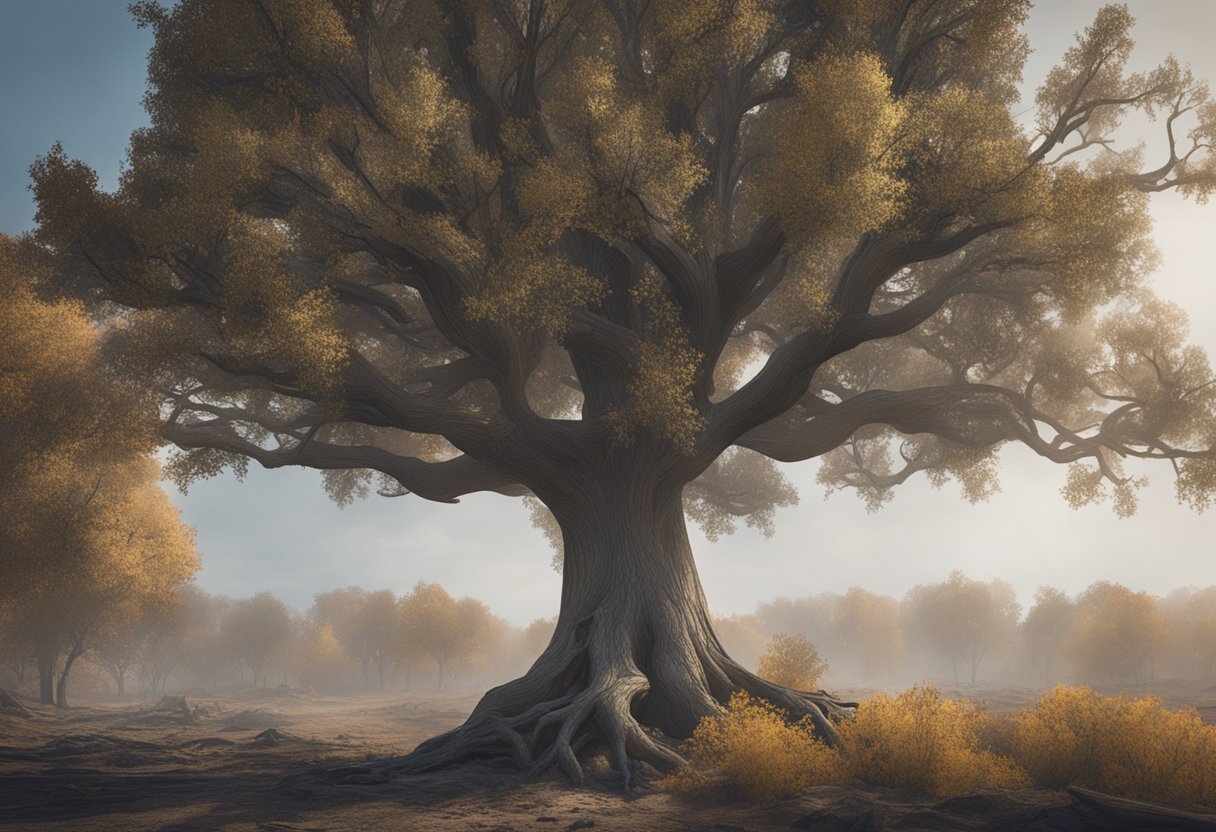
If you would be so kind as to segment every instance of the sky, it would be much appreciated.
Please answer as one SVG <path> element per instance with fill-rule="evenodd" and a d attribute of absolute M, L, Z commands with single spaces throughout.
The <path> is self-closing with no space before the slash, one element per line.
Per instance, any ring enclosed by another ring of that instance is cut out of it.
<path fill-rule="evenodd" d="M 922 479 L 907 483 L 883 511 L 867 515 L 863 503 L 847 492 L 825 500 L 812 463 L 782 466 L 801 494 L 800 505 L 777 512 L 777 533 L 769 540 L 746 528 L 713 544 L 689 528 L 710 607 L 719 613 L 744 613 L 777 596 L 795 597 L 860 585 L 898 598 L 916 584 L 940 581 L 957 568 L 978 579 L 1004 578 L 1013 584 L 1026 607 L 1041 584 L 1076 593 L 1097 580 L 1111 580 L 1159 594 L 1179 586 L 1216 584 L 1216 510 L 1200 516 L 1176 504 L 1170 472 L 1160 466 L 1137 469 L 1151 476 L 1137 516 L 1121 521 L 1105 505 L 1069 510 L 1058 493 L 1066 472 L 1018 446 L 1003 451 L 1002 490 L 987 502 L 971 506 L 952 484 L 936 492 Z M 519 501 L 495 495 L 471 495 L 454 507 L 412 498 L 370 498 L 341 510 L 328 501 L 313 471 L 252 469 L 243 482 L 224 476 L 194 485 L 185 496 L 168 487 L 186 522 L 195 527 L 204 565 L 196 583 L 207 591 L 240 596 L 267 589 L 297 608 L 306 608 L 316 593 L 348 585 L 405 592 L 418 581 L 438 581 L 454 594 L 475 596 L 517 625 L 557 613 L 561 578 L 550 567 L 551 552 Z M 148 122 L 140 104 L 150 32 L 136 29 L 126 10 L 127 0 L 0 0 L 0 174 L 0 232 L 19 233 L 32 229 L 34 207 L 27 189 L 29 165 L 55 142 L 97 170 L 103 187 L 115 187 L 130 132 Z M 1152 285 L 1158 294 L 1181 305 L 1191 317 L 1192 339 L 1216 357 L 1216 203 L 1202 207 L 1169 194 L 1153 197 L 1155 236 L 1164 258 Z M 1133 69 L 1147 69 L 1170 52 L 1216 83 L 1216 0 L 1132 0 L 1131 11 L 1138 21 Z M 1089 0 L 1052 1 L 1036 7 L 1027 26 L 1034 52 L 1024 74 L 1030 102 L 1019 112 L 1029 119 L 1034 89 L 1102 4 Z"/>

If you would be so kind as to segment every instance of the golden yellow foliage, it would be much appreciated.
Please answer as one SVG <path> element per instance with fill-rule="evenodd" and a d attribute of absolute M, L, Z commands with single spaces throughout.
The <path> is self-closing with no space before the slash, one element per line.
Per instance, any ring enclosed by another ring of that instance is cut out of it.
<path fill-rule="evenodd" d="M 772 636 L 764 654 L 759 659 L 757 667 L 758 675 L 777 684 L 797 690 L 809 691 L 816 689 L 820 679 L 828 670 L 828 665 L 819 655 L 815 646 L 802 634 L 789 635 L 779 633 Z"/>
<path fill-rule="evenodd" d="M 630 401 L 622 408 L 608 415 L 608 419 L 620 441 L 629 443 L 638 427 L 645 426 L 690 454 L 695 447 L 697 435 L 707 422 L 693 404 L 691 390 L 702 356 L 679 337 L 669 337 L 661 343 L 646 341 L 640 343 L 636 375 L 629 385 Z"/>
<path fill-rule="evenodd" d="M 901 162 L 895 141 L 906 114 L 905 105 L 893 98 L 881 61 L 874 55 L 829 53 L 795 70 L 796 97 L 773 125 L 773 149 L 758 192 L 789 233 L 799 241 L 819 243 L 837 237 L 854 236 L 879 229 L 899 215 L 905 188 L 897 173 Z"/>
<path fill-rule="evenodd" d="M 1013 717 L 1009 750 L 1037 785 L 1052 787 L 1080 785 L 1132 797 L 1173 804 L 1216 804 L 1216 726 L 1205 723 L 1194 709 L 1168 710 L 1157 697 L 1132 698 L 1103 696 L 1086 687 L 1068 687 L 1060 685 L 1041 697 L 1033 707 Z"/>
<path fill-rule="evenodd" d="M 767 802 L 799 793 L 811 785 L 841 782 L 841 767 L 838 753 L 815 736 L 809 720 L 790 723 L 785 713 L 768 703 L 740 692 L 733 695 L 722 715 L 703 718 L 684 747 L 691 766 L 659 781 L 660 786 L 677 792 L 694 794 L 712 786 L 716 774 L 749 801 Z"/>
<path fill-rule="evenodd" d="M 1087 687 L 1069 687 L 1061 685 L 1039 699 L 1035 706 L 1013 718 L 1014 730 L 1011 749 L 1036 784 L 1054 788 L 1072 784 L 1096 784 L 1099 780 L 1104 750 L 1101 744 L 1100 726 L 1108 712 L 1108 700 Z"/>
<path fill-rule="evenodd" d="M 812 785 L 858 780 L 943 797 L 983 788 L 1006 788 L 1083 786 L 1129 797 L 1176 805 L 1216 804 L 1216 726 L 1205 723 L 1195 709 L 1169 710 L 1155 697 L 1107 697 L 1085 687 L 1056 686 L 1031 707 L 1010 717 L 991 718 L 970 702 L 945 699 L 932 685 L 922 685 L 895 696 L 880 693 L 860 704 L 855 716 L 838 725 L 839 745 L 833 749 L 814 738 L 809 721 L 789 722 L 785 714 L 768 703 L 737 692 L 722 715 L 704 718 L 684 748 L 691 765 L 659 783 L 677 792 L 696 793 L 724 780 L 749 800 L 764 801 L 792 795 Z"/>
<path fill-rule="evenodd" d="M 915 686 L 895 697 L 880 693 L 860 705 L 854 718 L 839 726 L 842 759 L 849 776 L 871 783 L 918 791 L 942 797 L 963 793 L 978 788 L 1013 788 L 1026 785 L 1026 778 L 1013 762 L 981 747 L 981 736 L 988 717 L 971 703 L 943 698 L 934 685 Z"/>

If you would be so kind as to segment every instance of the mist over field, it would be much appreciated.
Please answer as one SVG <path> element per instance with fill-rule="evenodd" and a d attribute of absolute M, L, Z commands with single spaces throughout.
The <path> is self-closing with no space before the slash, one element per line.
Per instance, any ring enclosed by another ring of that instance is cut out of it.
<path fill-rule="evenodd" d="M 1216 686 L 1216 587 L 1180 587 L 1161 597 L 1110 582 L 1097 582 L 1075 595 L 1043 586 L 1029 607 L 1021 607 L 1008 581 L 977 581 L 957 571 L 941 581 L 915 586 L 898 598 L 855 586 L 845 592 L 770 599 L 748 613 L 714 616 L 715 631 L 728 651 L 752 670 L 776 663 L 781 638 L 801 637 L 812 650 L 816 672 L 803 684 L 850 690 L 897 690 L 922 682 L 975 690 L 1011 689 L 1022 701 L 1056 684 L 1091 685 L 1112 694 L 1169 691 L 1175 698 Z M 538 618 L 521 628 L 500 618 L 480 598 L 455 598 L 438 584 L 419 583 L 408 593 L 345 587 L 318 594 L 308 609 L 294 609 L 266 591 L 242 598 L 213 595 L 194 587 L 182 588 L 171 606 L 125 622 L 75 667 L 67 692 L 71 702 L 149 701 L 167 694 L 201 695 L 264 688 L 347 695 L 369 692 L 477 692 L 523 674 L 552 637 L 555 619 Z M 37 634 L 17 630 L 0 647 L 0 687 L 24 696 L 37 696 L 37 667 L 14 635 L 36 640 Z M 1204 706 L 1204 716 L 1216 722 L 1216 712 Z"/>

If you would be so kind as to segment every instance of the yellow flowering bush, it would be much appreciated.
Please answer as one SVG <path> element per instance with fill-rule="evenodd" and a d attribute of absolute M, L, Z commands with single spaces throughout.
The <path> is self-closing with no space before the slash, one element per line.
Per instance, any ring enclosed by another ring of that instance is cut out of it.
<path fill-rule="evenodd" d="M 1028 785 L 1025 776 L 1012 761 L 981 747 L 981 735 L 990 717 L 969 702 L 944 699 L 932 684 L 914 687 L 895 697 L 880 693 L 861 704 L 855 717 L 839 726 L 842 756 L 848 776 L 874 784 L 914 790 L 942 797 L 963 793 L 978 788 L 1014 788 Z"/>
<path fill-rule="evenodd" d="M 807 719 L 791 723 L 784 712 L 762 700 L 736 693 L 723 714 L 704 719 L 684 746 L 690 765 L 659 784 L 676 792 L 696 792 L 727 782 L 749 801 L 764 802 L 795 794 L 813 785 L 861 781 L 944 797 L 984 788 L 1003 788 L 1084 786 L 1119 795 L 1173 805 L 1216 804 L 1216 725 L 1205 724 L 1195 709 L 1169 710 L 1155 697 L 1106 697 L 1086 687 L 1059 686 L 1043 695 L 1032 708 L 996 720 L 970 702 L 945 699 L 933 685 L 921 685 L 894 696 L 879 693 L 861 704 L 854 717 L 838 725 L 839 745 L 833 748 L 818 739 Z"/>
<path fill-rule="evenodd" d="M 1140 799 L 1176 804 L 1216 804 L 1216 726 L 1205 724 L 1194 709 L 1168 710 L 1157 697 L 1134 698 L 1103 696 L 1086 687 L 1056 686 L 1032 707 L 1014 717 L 1010 751 L 1037 784 L 1050 787 L 1081 785 Z"/>
<path fill-rule="evenodd" d="M 812 785 L 842 781 L 839 753 L 815 737 L 809 719 L 790 723 L 785 713 L 769 703 L 740 692 L 732 696 L 724 713 L 703 719 L 683 748 L 690 762 L 688 767 L 659 781 L 660 786 L 679 793 L 698 793 L 723 780 L 738 791 L 744 799 L 754 802 L 767 802 L 799 793 Z"/>

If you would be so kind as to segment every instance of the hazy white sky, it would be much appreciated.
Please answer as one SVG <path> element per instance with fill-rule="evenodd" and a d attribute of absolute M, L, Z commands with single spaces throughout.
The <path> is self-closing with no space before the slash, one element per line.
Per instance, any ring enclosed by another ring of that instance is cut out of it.
<path fill-rule="evenodd" d="M 922 479 L 903 486 L 890 506 L 871 516 L 851 493 L 823 499 L 812 462 L 785 468 L 802 494 L 801 505 L 778 512 L 776 535 L 767 541 L 747 528 L 713 545 L 691 530 L 710 606 L 721 612 L 749 612 L 760 601 L 861 585 L 899 597 L 914 584 L 940 580 L 956 567 L 981 580 L 999 576 L 1012 582 L 1027 605 L 1038 585 L 1049 584 L 1074 592 L 1101 578 L 1160 593 L 1178 586 L 1216 584 L 1216 511 L 1200 516 L 1176 505 L 1169 470 L 1144 468 L 1152 480 L 1135 518 L 1119 520 L 1104 506 L 1071 512 L 1058 495 L 1065 471 L 1018 447 L 1004 453 L 1003 490 L 988 502 L 971 507 L 952 485 L 935 492 Z M 373 498 L 341 511 L 327 501 L 314 472 L 256 470 L 241 483 L 228 476 L 199 484 L 174 500 L 196 530 L 205 562 L 197 583 L 209 591 L 237 595 L 268 589 L 297 607 L 306 607 L 316 592 L 351 584 L 404 592 L 418 580 L 439 581 L 453 593 L 479 596 L 499 614 L 519 624 L 557 611 L 560 577 L 549 568 L 550 552 L 517 500 L 477 494 L 452 507 L 418 500 Z M 72 154 L 95 166 L 104 183 L 114 184 L 128 132 L 145 121 L 139 106 L 149 33 L 135 29 L 125 12 L 126 0 L 2 0 L 0 9 L 0 181 L 0 231 L 15 233 L 31 228 L 32 205 L 25 190 L 27 167 L 58 138 Z M 1153 199 L 1157 241 L 1164 255 L 1155 290 L 1189 310 L 1194 340 L 1216 356 L 1216 205 L 1198 206 L 1167 194 Z M 1136 66 L 1145 69 L 1170 52 L 1216 83 L 1216 0 L 1141 0 L 1129 4 L 1138 19 Z M 1102 4 L 1088 0 L 1040 3 L 1031 16 L 1029 31 L 1034 52 L 1025 71 L 1029 95 Z"/>

